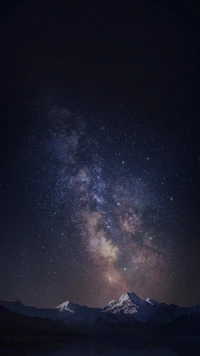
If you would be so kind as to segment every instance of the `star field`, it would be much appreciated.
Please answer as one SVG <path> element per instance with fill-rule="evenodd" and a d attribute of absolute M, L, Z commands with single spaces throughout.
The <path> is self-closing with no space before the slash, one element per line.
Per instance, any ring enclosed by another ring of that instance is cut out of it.
<path fill-rule="evenodd" d="M 200 272 L 199 253 L 200 210 L 199 195 L 200 152 L 199 131 L 198 71 L 196 66 L 199 23 L 199 15 L 197 9 L 183 4 L 181 9 L 167 5 L 163 7 L 152 5 L 144 6 L 137 2 L 124 11 L 109 5 L 97 14 L 95 9 L 86 6 L 83 19 L 81 7 L 61 5 L 57 8 L 50 2 L 48 9 L 26 4 L 16 11 L 20 19 L 25 21 L 23 30 L 18 24 L 17 15 L 11 14 L 5 26 L 10 46 L 6 51 L 9 70 L 5 77 L 9 84 L 8 93 L 3 93 L 9 104 L 7 109 L 2 101 L 1 118 L 8 117 L 2 121 L 1 141 L 3 145 L 0 182 L 1 200 L 0 280 L 3 287 L 0 293 L 0 299 L 11 300 L 20 299 L 23 303 L 39 306 L 52 307 L 66 300 L 91 306 L 102 306 L 123 293 L 133 291 L 142 298 L 150 297 L 158 301 L 188 305 L 199 303 L 200 295 L 198 276 Z"/>

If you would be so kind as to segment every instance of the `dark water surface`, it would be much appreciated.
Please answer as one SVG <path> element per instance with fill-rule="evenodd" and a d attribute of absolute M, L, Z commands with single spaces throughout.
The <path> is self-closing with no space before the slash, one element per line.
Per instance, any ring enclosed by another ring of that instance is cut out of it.
<path fill-rule="evenodd" d="M 104 356 L 121 356 L 132 355 L 143 356 L 147 355 L 156 356 L 164 356 L 187 355 L 193 356 L 200 355 L 200 339 L 177 339 L 159 340 L 161 339 L 153 340 L 125 340 L 99 341 L 91 341 L 76 339 L 78 340 L 58 341 L 35 341 L 16 343 L 8 343 L 0 346 L 0 356 L 8 355 L 35 356 L 39 355 L 44 356 L 48 355 L 53 356 L 94 356 L 99 355 Z"/>

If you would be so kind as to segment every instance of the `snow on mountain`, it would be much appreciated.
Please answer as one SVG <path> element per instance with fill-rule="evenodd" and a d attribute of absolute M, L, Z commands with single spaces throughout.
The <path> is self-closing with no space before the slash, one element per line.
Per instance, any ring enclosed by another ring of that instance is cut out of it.
<path fill-rule="evenodd" d="M 77 304 L 74 304 L 68 301 L 65 302 L 52 309 L 42 308 L 38 308 L 30 306 L 24 306 L 20 301 L 14 302 L 8 302 L 0 301 L 0 305 L 4 307 L 10 311 L 16 313 L 31 317 L 48 318 L 54 320 L 58 320 L 64 322 L 81 322 L 94 317 L 102 310 L 98 308 L 90 308 L 86 306 L 81 306 Z"/>
<path fill-rule="evenodd" d="M 125 293 L 115 300 L 110 301 L 104 309 L 96 308 L 91 308 L 87 306 L 83 306 L 66 301 L 54 308 L 39 308 L 23 305 L 20 301 L 12 302 L 5 302 L 1 301 L 0 305 L 12 312 L 21 314 L 30 317 L 47 318 L 61 321 L 65 323 L 86 323 L 93 324 L 101 320 L 102 322 L 115 323 L 133 322 L 140 323 L 155 323 L 166 324 L 183 315 L 187 314 L 200 313 L 200 306 L 185 308 L 178 307 L 177 305 L 168 305 L 164 303 L 159 303 L 152 299 L 148 298 L 145 300 L 140 299 L 135 293 Z"/>
<path fill-rule="evenodd" d="M 67 301 L 65 302 L 64 302 L 57 306 L 56 309 L 57 309 L 61 312 L 66 311 L 68 311 L 72 313 L 75 313 L 76 309 L 76 305 L 68 301 Z"/>
<path fill-rule="evenodd" d="M 156 312 L 158 308 L 158 303 L 153 301 L 149 299 L 145 300 L 140 299 L 135 293 L 126 293 L 121 296 L 117 299 L 108 304 L 103 310 L 102 312 L 111 313 L 119 315 L 124 314 L 128 316 L 131 316 L 134 321 L 141 322 L 146 322 L 150 320 L 151 318 Z"/>
<path fill-rule="evenodd" d="M 178 306 L 173 304 L 169 305 L 164 303 L 159 303 L 152 299 L 148 298 L 145 300 L 140 299 L 135 293 L 126 293 L 121 296 L 117 299 L 109 303 L 101 312 L 107 314 L 106 319 L 110 313 L 117 315 L 117 316 L 120 321 L 121 315 L 127 315 L 127 321 L 144 322 L 167 324 L 176 318 L 186 314 L 198 312 L 200 313 L 200 306 L 192 307 L 188 307 L 182 308 Z"/>
<path fill-rule="evenodd" d="M 67 312 L 71 314 L 70 317 L 70 319 L 77 322 L 88 321 L 89 321 L 95 318 L 100 313 L 101 309 L 99 308 L 92 308 L 87 306 L 75 304 L 72 303 L 67 301 L 59 305 L 55 308 L 58 311 L 59 315 L 59 320 L 64 321 L 67 319 L 68 315 L 64 314 Z"/>

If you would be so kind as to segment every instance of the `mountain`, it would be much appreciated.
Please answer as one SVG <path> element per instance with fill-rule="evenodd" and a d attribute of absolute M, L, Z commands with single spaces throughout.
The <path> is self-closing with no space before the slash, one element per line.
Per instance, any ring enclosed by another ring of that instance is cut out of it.
<path fill-rule="evenodd" d="M 12 312 L 8 310 L 2 306 L 0 306 L 0 336 L 13 335 L 11 336 L 21 335 L 42 336 L 40 335 L 46 336 L 74 336 L 77 334 L 61 322 L 42 318 L 30 317 L 20 314 Z"/>
<path fill-rule="evenodd" d="M 59 313 L 59 320 L 66 321 L 69 316 L 68 312 L 69 314 L 70 312 L 70 319 L 77 322 L 88 321 L 92 320 L 96 317 L 98 316 L 101 311 L 101 309 L 99 308 L 93 308 L 83 305 L 74 304 L 68 301 L 57 306 L 54 310 L 56 309 Z"/>
<path fill-rule="evenodd" d="M 152 299 L 148 298 L 145 300 L 140 299 L 135 293 L 126 293 L 121 296 L 117 299 L 110 302 L 108 304 L 102 311 L 101 314 L 106 313 L 107 320 L 111 314 L 113 318 L 113 313 L 116 317 L 115 320 L 122 321 L 122 320 L 135 322 L 140 323 L 167 324 L 173 320 L 183 315 L 195 312 L 200 312 L 200 306 L 192 307 L 188 307 L 182 308 L 178 306 L 173 304 L 169 305 L 164 303 L 159 303 Z"/>
<path fill-rule="evenodd" d="M 76 322 L 77 323 L 84 322 L 91 319 L 92 320 L 98 315 L 101 310 L 100 308 L 92 308 L 85 306 L 81 306 L 77 304 L 74 304 L 68 301 L 61 304 L 54 308 L 38 308 L 31 306 L 27 306 L 23 305 L 20 301 L 12 302 L 8 302 L 0 301 L 0 306 L 2 306 L 11 312 L 21 314 L 25 316 L 32 317 L 42 318 L 56 320 L 68 323 Z"/>
<path fill-rule="evenodd" d="M 117 299 L 112 301 L 104 308 L 102 312 L 109 314 L 111 313 L 114 314 L 118 315 L 120 318 L 121 314 L 123 314 L 130 317 L 130 315 L 133 320 L 137 322 L 146 322 L 150 320 L 152 316 L 156 313 L 159 308 L 159 304 L 158 303 L 154 301 L 149 299 L 145 300 L 140 299 L 135 293 L 126 293 L 121 296 Z"/>
<path fill-rule="evenodd" d="M 200 315 L 200 306 L 183 308 L 173 304 L 169 305 L 163 303 L 159 303 L 152 299 L 148 298 L 144 301 L 134 293 L 125 293 L 115 300 L 112 300 L 104 309 L 96 308 L 91 308 L 87 306 L 83 306 L 67 301 L 53 308 L 39 308 L 27 306 L 18 301 L 14 302 L 0 302 L 1 306 L 14 313 L 21 314 L 28 317 L 44 319 L 50 319 L 72 325 L 87 325 L 89 326 L 111 324 L 131 324 L 166 325 L 172 322 L 182 316 L 191 314 Z"/>
<path fill-rule="evenodd" d="M 169 336 L 184 337 L 200 337 L 200 313 L 196 311 L 196 313 L 182 315 L 171 322 L 167 325 L 167 332 Z"/>
<path fill-rule="evenodd" d="M 44 318 L 59 319 L 58 317 L 58 313 L 57 311 L 53 309 L 49 309 L 45 308 L 44 309 L 31 306 L 27 306 L 23 305 L 20 301 L 13 302 L 5 301 L 7 302 L 1 301 L 0 300 L 0 305 L 12 312 L 15 313 L 21 314 L 25 316 L 32 317 Z"/>

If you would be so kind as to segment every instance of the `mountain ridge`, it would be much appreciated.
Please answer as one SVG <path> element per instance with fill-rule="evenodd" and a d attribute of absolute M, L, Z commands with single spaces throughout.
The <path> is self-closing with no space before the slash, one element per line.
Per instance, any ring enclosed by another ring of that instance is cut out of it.
<path fill-rule="evenodd" d="M 0 301 L 0 305 L 12 312 L 24 315 L 30 317 L 36 317 L 60 321 L 64 323 L 76 323 L 74 324 L 84 323 L 93 324 L 101 322 L 122 323 L 128 322 L 137 323 L 150 323 L 166 325 L 179 317 L 184 315 L 200 313 L 200 307 L 199 305 L 191 307 L 180 307 L 174 304 L 159 303 L 153 299 L 148 298 L 144 300 L 139 297 L 133 292 L 127 292 L 118 297 L 118 298 L 111 301 L 103 308 L 94 308 L 83 305 L 75 304 L 69 301 L 65 301 L 54 308 L 37 308 L 33 306 L 26 306 L 19 301 L 13 302 Z"/>

